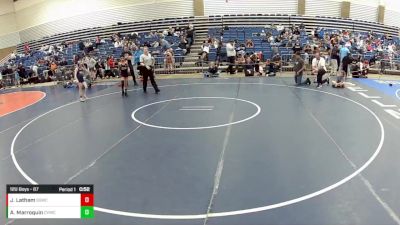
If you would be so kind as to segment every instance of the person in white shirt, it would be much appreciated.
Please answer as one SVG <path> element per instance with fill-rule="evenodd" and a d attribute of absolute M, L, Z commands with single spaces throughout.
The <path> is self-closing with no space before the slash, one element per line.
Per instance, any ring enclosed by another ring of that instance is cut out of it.
<path fill-rule="evenodd" d="M 153 69 L 155 61 L 153 57 L 150 54 L 148 50 L 148 47 L 144 47 L 143 49 L 143 53 L 144 54 L 140 55 L 140 67 L 141 73 L 143 76 L 143 90 L 145 94 L 147 91 L 147 81 L 149 77 L 151 82 L 156 94 L 158 94 L 160 91 L 156 83 L 154 75 L 154 71 Z"/>
<path fill-rule="evenodd" d="M 210 46 L 209 43 L 205 42 L 203 42 L 203 44 L 201 48 L 202 49 L 201 56 L 201 60 L 203 61 L 207 61 L 208 59 L 208 55 L 210 50 Z"/>
<path fill-rule="evenodd" d="M 114 47 L 117 48 L 122 47 L 122 43 L 119 41 L 117 41 L 114 43 Z"/>
<path fill-rule="evenodd" d="M 37 64 L 34 64 L 32 67 L 33 76 L 35 77 L 38 76 L 38 68 Z"/>
<path fill-rule="evenodd" d="M 322 79 L 324 78 L 322 77 L 326 74 L 327 68 L 326 70 L 325 59 L 322 57 L 321 57 L 319 52 L 315 52 L 315 57 L 312 62 L 312 73 L 313 75 L 317 75 L 317 88 L 319 88 L 323 85 L 321 84 L 327 83 L 329 86 L 329 78 Z"/>
<path fill-rule="evenodd" d="M 234 74 L 235 73 L 234 66 L 236 58 L 236 54 L 235 45 L 234 41 L 230 41 L 230 42 L 226 44 L 226 48 L 227 54 L 229 65 L 227 69 L 227 72 L 230 72 L 230 74 Z"/>

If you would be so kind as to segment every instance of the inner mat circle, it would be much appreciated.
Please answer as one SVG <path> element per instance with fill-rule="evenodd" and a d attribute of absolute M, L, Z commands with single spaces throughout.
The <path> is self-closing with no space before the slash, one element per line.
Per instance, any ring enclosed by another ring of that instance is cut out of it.
<path fill-rule="evenodd" d="M 215 128 L 228 126 L 241 123 L 249 120 L 259 115 L 261 111 L 261 107 L 255 103 L 250 101 L 237 98 L 221 97 L 190 97 L 186 98 L 177 98 L 150 103 L 140 107 L 132 112 L 132 119 L 136 122 L 145 126 L 162 129 L 181 130 L 195 130 Z M 231 112 L 235 107 L 247 109 L 243 116 L 236 116 L 234 121 L 229 121 L 229 116 Z M 161 109 L 162 109 L 162 114 L 156 118 L 152 118 L 148 121 L 145 120 L 148 116 Z M 219 124 L 209 124 L 208 120 L 211 116 L 215 121 L 224 121 Z M 191 120 L 193 126 L 191 127 L 185 126 L 186 120 Z"/>

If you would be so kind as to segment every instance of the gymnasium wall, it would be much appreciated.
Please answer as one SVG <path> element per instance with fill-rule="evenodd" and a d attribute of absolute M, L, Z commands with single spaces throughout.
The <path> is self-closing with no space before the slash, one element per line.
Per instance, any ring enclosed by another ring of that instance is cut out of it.
<path fill-rule="evenodd" d="M 128 22 L 177 17 L 194 16 L 193 0 L 32 0 L 18 0 L 15 4 L 15 11 L 12 17 L 0 19 L 0 28 L 4 20 L 4 25 L 13 24 L 13 27 L 0 34 L 0 49 L 6 47 L 18 44 L 9 41 L 9 39 L 24 42 L 59 33 L 88 28 L 111 25 L 121 22 Z M 19 38 L 15 39 L 14 31 L 19 31 Z M 13 33 L 8 35 L 5 33 Z"/>
<path fill-rule="evenodd" d="M 298 0 L 280 0 L 276 1 L 258 0 L 245 0 L 247 1 L 239 0 L 204 0 L 204 14 L 208 16 L 209 15 L 216 15 L 239 14 L 293 14 L 297 14 L 297 6 Z"/>
<path fill-rule="evenodd" d="M 400 1 L 398 0 L 386 0 L 384 6 L 385 4 L 385 10 L 384 23 L 388 25 L 400 27 Z"/>
<path fill-rule="evenodd" d="M 0 49 L 5 47 L 14 46 L 20 43 L 59 33 L 88 28 L 111 25 L 120 22 L 130 22 L 166 18 L 194 16 L 194 0 L 18 0 L 14 4 L 13 0 L 0 0 Z M 400 0 L 304 0 L 305 10 L 301 11 L 307 16 L 320 16 L 341 17 L 341 1 L 350 1 L 349 18 L 373 22 L 378 21 L 378 11 L 379 5 L 385 6 L 383 22 L 388 25 L 400 27 Z M 251 14 L 285 14 L 294 15 L 298 13 L 298 0 L 202 0 L 204 4 L 204 15 Z"/>

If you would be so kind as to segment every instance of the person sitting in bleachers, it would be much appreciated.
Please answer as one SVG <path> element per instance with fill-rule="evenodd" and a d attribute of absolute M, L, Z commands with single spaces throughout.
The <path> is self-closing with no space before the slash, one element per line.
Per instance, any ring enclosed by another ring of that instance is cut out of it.
<path fill-rule="evenodd" d="M 302 48 L 299 41 L 297 40 L 295 44 L 292 49 L 293 49 L 294 54 L 295 53 L 299 52 L 299 54 L 302 50 Z"/>
<path fill-rule="evenodd" d="M 202 50 L 200 54 L 200 60 L 203 61 L 208 61 L 208 56 L 210 49 L 210 44 L 204 41 L 202 46 L 201 49 Z"/>
<path fill-rule="evenodd" d="M 55 61 L 53 61 L 52 63 L 51 61 L 50 68 L 50 69 L 48 73 L 49 76 L 52 77 L 54 76 L 58 67 Z"/>
<path fill-rule="evenodd" d="M 171 44 L 164 38 L 160 39 L 160 45 L 164 51 L 170 48 L 171 48 Z"/>
<path fill-rule="evenodd" d="M 241 44 L 236 48 L 237 54 L 245 55 L 246 53 L 246 48 L 245 44 L 241 43 L 243 44 Z"/>
<path fill-rule="evenodd" d="M 254 48 L 254 43 L 251 39 L 247 39 L 246 42 L 246 48 Z"/>
<path fill-rule="evenodd" d="M 180 41 L 178 45 L 178 49 L 181 49 L 183 54 L 186 55 L 188 51 L 188 42 L 185 37 L 186 36 L 181 36 Z"/>
<path fill-rule="evenodd" d="M 160 42 L 158 41 L 153 41 L 155 42 L 151 43 L 151 47 L 154 48 L 156 48 L 160 46 Z"/>
<path fill-rule="evenodd" d="M 100 36 L 97 35 L 96 37 L 95 44 L 95 48 L 97 49 L 99 45 L 100 45 L 104 44 L 102 42 L 102 38 L 101 40 Z"/>
<path fill-rule="evenodd" d="M 167 31 L 167 36 L 173 36 L 175 32 L 175 29 L 171 26 L 170 26 Z"/>

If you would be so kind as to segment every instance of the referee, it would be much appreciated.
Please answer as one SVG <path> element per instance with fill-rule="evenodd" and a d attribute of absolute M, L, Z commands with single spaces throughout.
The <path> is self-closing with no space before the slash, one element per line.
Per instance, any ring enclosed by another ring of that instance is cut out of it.
<path fill-rule="evenodd" d="M 144 47 L 143 49 L 143 53 L 140 57 L 140 71 L 143 77 L 143 90 L 145 94 L 147 91 L 147 83 L 149 76 L 152 85 L 154 89 L 156 94 L 158 94 L 160 91 L 155 81 L 154 72 L 153 68 L 155 61 L 148 51 L 148 47 Z"/>

